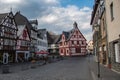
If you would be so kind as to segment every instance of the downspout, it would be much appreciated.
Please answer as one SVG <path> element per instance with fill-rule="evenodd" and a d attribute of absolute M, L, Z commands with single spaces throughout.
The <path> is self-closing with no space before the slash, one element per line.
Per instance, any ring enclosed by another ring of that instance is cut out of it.
<path fill-rule="evenodd" d="M 106 11 L 106 0 L 105 1 L 105 27 L 106 35 L 106 39 L 107 45 L 106 43 L 107 48 L 107 52 L 108 62 L 108 68 L 111 69 L 111 53 L 109 51 L 109 47 L 108 49 L 109 45 L 108 39 L 109 41 L 108 36 L 108 32 L 107 28 L 108 30 L 107 22 L 107 18 L 106 14 L 107 16 Z"/>

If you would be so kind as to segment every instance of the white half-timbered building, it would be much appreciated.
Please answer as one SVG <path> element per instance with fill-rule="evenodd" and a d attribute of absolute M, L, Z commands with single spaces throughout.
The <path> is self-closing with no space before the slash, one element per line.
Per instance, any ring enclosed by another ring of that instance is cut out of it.
<path fill-rule="evenodd" d="M 43 51 L 47 52 L 48 50 L 48 44 L 47 37 L 47 33 L 46 29 L 38 29 L 37 38 L 37 52 Z M 36 55 L 40 56 L 42 55 L 41 54 L 38 54 Z M 45 53 L 43 56 L 42 54 L 43 57 L 45 55 L 46 56 L 46 55 Z"/>
<path fill-rule="evenodd" d="M 4 64 L 6 64 L 10 62 L 14 62 L 15 61 L 15 57 L 16 45 L 17 31 L 17 29 L 13 13 L 11 12 L 9 13 L 0 14 L 0 62 Z"/>

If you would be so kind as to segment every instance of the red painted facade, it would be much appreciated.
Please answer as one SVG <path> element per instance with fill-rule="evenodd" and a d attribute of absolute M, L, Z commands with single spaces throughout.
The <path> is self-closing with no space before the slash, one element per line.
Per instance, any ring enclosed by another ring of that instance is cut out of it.
<path fill-rule="evenodd" d="M 86 55 L 86 40 L 82 33 L 80 31 L 77 26 L 77 25 L 76 21 L 73 25 L 74 25 L 74 27 L 71 31 L 67 32 L 63 32 L 62 35 L 61 39 L 59 43 L 59 51 L 60 55 L 65 56 L 75 56 L 82 55 Z"/>

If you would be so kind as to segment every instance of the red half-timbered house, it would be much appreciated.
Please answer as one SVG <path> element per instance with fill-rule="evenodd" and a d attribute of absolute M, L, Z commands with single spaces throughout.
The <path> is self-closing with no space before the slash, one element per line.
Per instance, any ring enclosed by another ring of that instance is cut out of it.
<path fill-rule="evenodd" d="M 30 35 L 30 31 L 29 27 L 31 26 L 28 20 L 26 20 L 28 19 L 19 13 L 21 12 L 17 12 L 15 15 L 15 20 L 18 28 L 17 35 L 17 39 L 16 54 L 16 62 L 23 62 L 28 60 L 31 54 L 30 53 L 30 42 L 31 40 Z"/>
<path fill-rule="evenodd" d="M 82 55 L 86 55 L 86 39 L 85 38 L 78 28 L 76 21 L 73 25 L 74 26 L 72 30 L 68 32 L 63 31 L 61 39 L 59 43 L 59 51 L 60 55 L 65 56 L 75 56 Z"/>

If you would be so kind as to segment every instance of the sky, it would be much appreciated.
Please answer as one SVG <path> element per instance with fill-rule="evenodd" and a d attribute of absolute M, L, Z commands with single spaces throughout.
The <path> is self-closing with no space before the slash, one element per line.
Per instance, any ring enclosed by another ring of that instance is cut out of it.
<path fill-rule="evenodd" d="M 20 11 L 21 14 L 25 16 L 30 20 L 37 19 L 38 21 L 38 28 L 41 29 L 46 28 L 47 30 L 57 34 L 61 34 L 63 30 L 64 31 L 68 31 L 72 29 L 73 27 L 73 23 L 76 21 L 78 23 L 78 27 L 87 40 L 88 41 L 92 39 L 92 30 L 90 25 L 91 15 L 92 10 L 93 6 L 94 0 L 0 0 L 0 13 L 6 13 L 11 11 L 12 10 L 14 14 L 18 11 Z"/>

